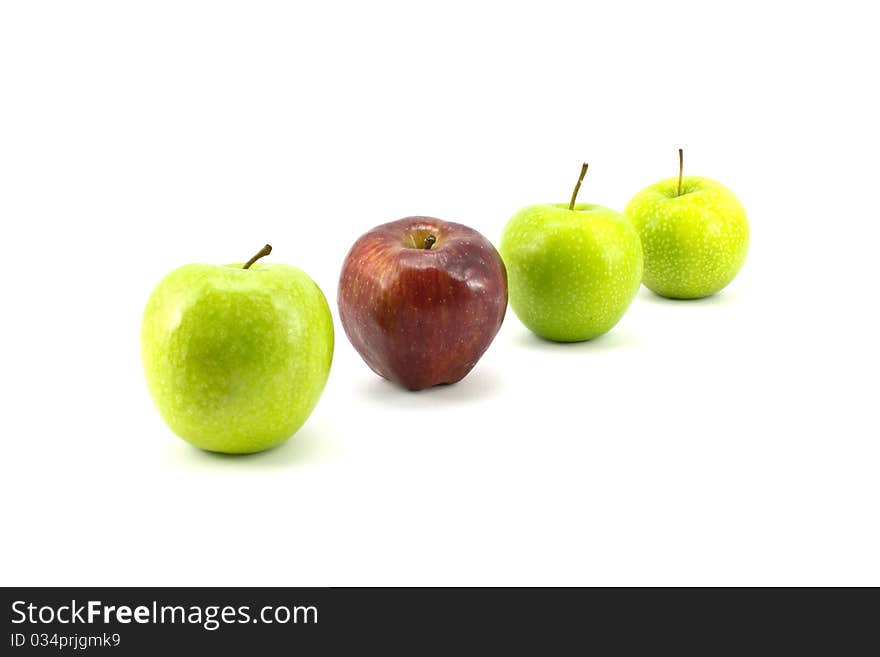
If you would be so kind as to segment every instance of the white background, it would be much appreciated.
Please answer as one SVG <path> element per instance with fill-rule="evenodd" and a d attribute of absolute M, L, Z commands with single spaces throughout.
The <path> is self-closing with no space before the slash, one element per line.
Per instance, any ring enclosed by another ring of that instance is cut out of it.
<path fill-rule="evenodd" d="M 431 2 L 301 3 L 157 2 L 5 2 L 0 9 L 0 220 L 2 228 L 0 579 L 4 585 L 681 584 L 880 584 L 880 452 L 877 410 L 878 115 L 876 30 L 865 3 L 548 2 L 532 3 Z M 241 459 L 202 453 L 173 436 L 150 404 L 139 361 L 139 318 L 148 295 L 164 274 L 183 263 L 241 261 L 270 241 L 274 260 L 298 265 L 315 277 L 335 309 L 337 274 L 351 242 L 372 226 L 412 214 L 428 214 L 472 225 L 497 243 L 505 222 L 522 204 L 567 200 L 583 159 L 591 164 L 580 198 L 621 209 L 639 188 L 677 172 L 677 147 L 686 148 L 686 172 L 720 179 L 740 196 L 752 223 L 752 247 L 744 271 L 721 295 L 699 302 L 668 302 L 642 290 L 617 328 L 595 342 L 564 346 L 534 339 L 510 312 L 496 341 L 470 376 L 457 386 L 412 394 L 373 376 L 352 349 L 337 322 L 337 349 L 326 393 L 300 434 L 280 449 Z"/>

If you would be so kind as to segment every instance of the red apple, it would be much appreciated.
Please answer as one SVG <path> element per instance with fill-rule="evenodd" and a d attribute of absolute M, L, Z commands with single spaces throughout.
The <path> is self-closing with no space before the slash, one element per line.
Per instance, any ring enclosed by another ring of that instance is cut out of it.
<path fill-rule="evenodd" d="M 409 217 L 376 227 L 359 238 L 346 257 L 339 281 L 338 303 L 342 325 L 350 341 L 368 365 L 379 375 L 412 390 L 456 382 L 468 374 L 491 343 L 501 326 L 507 306 L 507 275 L 502 259 L 491 243 L 480 233 L 466 226 L 429 217 Z"/>

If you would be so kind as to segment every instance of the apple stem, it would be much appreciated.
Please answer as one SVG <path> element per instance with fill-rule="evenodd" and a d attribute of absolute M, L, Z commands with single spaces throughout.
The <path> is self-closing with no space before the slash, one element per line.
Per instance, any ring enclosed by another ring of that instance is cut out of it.
<path fill-rule="evenodd" d="M 573 191 L 570 202 L 569 206 L 569 210 L 573 210 L 575 205 L 576 199 L 583 180 L 587 171 L 588 167 L 588 163 L 584 162 L 581 169 L 579 177 Z"/>
<path fill-rule="evenodd" d="M 679 168 L 678 187 L 677 196 L 680 196 L 682 193 L 682 185 L 683 163 L 683 149 L 679 147 L 678 151 L 679 155 Z"/>
<path fill-rule="evenodd" d="M 255 262 L 261 258 L 270 254 L 272 250 L 272 245 L 266 244 L 262 249 L 251 258 L 243 265 L 243 269 L 249 269 Z"/>
<path fill-rule="evenodd" d="M 430 250 L 436 241 L 436 235 L 430 234 L 425 238 L 424 245 L 424 250 Z"/>

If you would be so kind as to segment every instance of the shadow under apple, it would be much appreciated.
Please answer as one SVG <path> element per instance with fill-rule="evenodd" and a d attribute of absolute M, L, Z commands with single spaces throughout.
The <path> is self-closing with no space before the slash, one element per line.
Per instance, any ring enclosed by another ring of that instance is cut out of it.
<path fill-rule="evenodd" d="M 643 286 L 640 290 L 637 296 L 636 302 L 640 303 L 645 302 L 658 305 L 673 305 L 677 304 L 686 305 L 703 305 L 712 306 L 729 305 L 737 302 L 737 297 L 724 289 L 712 295 L 705 297 L 693 299 L 678 299 L 666 297 L 660 295 Z"/>
<path fill-rule="evenodd" d="M 295 467 L 318 465 L 331 462 L 335 453 L 337 441 L 332 430 L 320 422 L 307 421 L 296 434 L 282 444 L 267 450 L 251 454 L 229 454 L 205 451 L 179 440 L 169 449 L 169 459 L 174 465 L 186 468 L 215 468 L 220 467 L 257 469 Z"/>
<path fill-rule="evenodd" d="M 547 352 L 568 352 L 572 351 L 597 352 L 613 351 L 630 347 L 637 342 L 635 336 L 624 328 L 615 327 L 609 332 L 590 340 L 575 342 L 559 342 L 546 339 L 530 331 L 524 327 L 511 338 L 516 347 Z"/>
<path fill-rule="evenodd" d="M 365 399 L 382 404 L 390 404 L 398 408 L 420 408 L 424 406 L 436 407 L 440 405 L 456 406 L 465 403 L 482 402 L 500 395 L 504 387 L 504 379 L 491 365 L 478 363 L 474 369 L 463 379 L 457 383 L 440 385 L 416 391 L 410 391 L 377 375 L 372 375 L 360 386 L 358 391 Z"/>

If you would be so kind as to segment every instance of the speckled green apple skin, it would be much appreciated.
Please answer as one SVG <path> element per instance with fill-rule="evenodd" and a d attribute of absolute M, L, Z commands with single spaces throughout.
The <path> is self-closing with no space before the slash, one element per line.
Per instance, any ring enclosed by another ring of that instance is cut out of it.
<path fill-rule="evenodd" d="M 178 268 L 163 279 L 150 296 L 142 321 L 142 358 L 149 390 L 160 414 L 172 430 L 183 439 L 204 450 L 227 453 L 250 453 L 265 450 L 284 442 L 302 426 L 317 403 L 328 377 L 335 343 L 331 313 L 322 291 L 308 275 L 291 265 L 255 263 L 248 271 L 239 264 L 225 266 L 192 264 Z"/>
<path fill-rule="evenodd" d="M 665 179 L 642 190 L 629 203 L 623 212 L 639 232 L 645 257 L 644 285 L 663 297 L 684 299 L 701 298 L 717 293 L 732 281 L 743 266 L 749 246 L 749 226 L 745 211 L 736 196 L 722 184 L 704 177 L 687 176 L 682 178 L 682 194 L 678 196 L 678 177 Z"/>
<path fill-rule="evenodd" d="M 622 317 L 639 289 L 643 267 L 642 250 L 635 230 L 620 213 L 603 206 L 582 203 L 569 210 L 567 204 L 547 204 L 524 207 L 510 219 L 501 238 L 500 251 L 508 271 L 509 303 L 524 325 L 539 336 L 555 341 L 572 342 L 592 339 L 609 331 Z"/>

